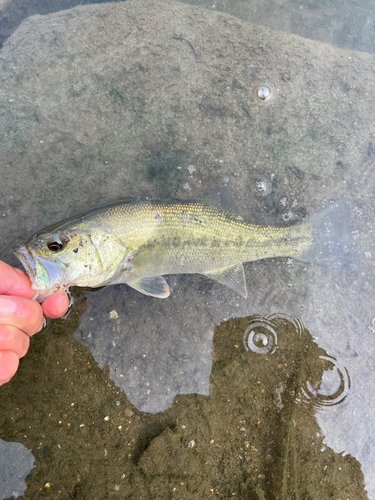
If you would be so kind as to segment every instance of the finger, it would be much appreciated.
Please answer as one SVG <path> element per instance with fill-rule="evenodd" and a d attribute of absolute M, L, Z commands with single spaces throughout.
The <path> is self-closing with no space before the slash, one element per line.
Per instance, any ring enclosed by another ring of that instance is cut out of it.
<path fill-rule="evenodd" d="M 4 294 L 9 295 L 13 295 L 31 298 L 35 295 L 35 291 L 31 287 L 31 282 L 27 275 L 22 271 L 18 269 L 12 267 L 5 263 L 0 260 L 0 274 L 1 278 L 0 285 L 0 295 Z"/>
<path fill-rule="evenodd" d="M 42 309 L 38 303 L 32 300 L 21 297 L 8 296 L 0 296 L 0 324 L 5 325 L 11 325 L 20 329 L 28 335 L 32 335 L 41 330 L 43 326 L 44 320 Z"/>
<path fill-rule="evenodd" d="M 18 369 L 19 361 L 17 354 L 12 351 L 0 351 L 0 385 L 2 385 L 10 380 L 14 375 Z"/>
<path fill-rule="evenodd" d="M 51 318 L 58 318 L 62 316 L 67 312 L 69 305 L 69 299 L 66 293 L 62 292 L 56 292 L 45 300 L 42 305 L 43 312 L 46 317 Z"/>
<path fill-rule="evenodd" d="M 19 358 L 23 357 L 26 353 L 29 347 L 30 341 L 30 337 L 22 331 L 15 327 L 11 325 L 0 325 L 0 351 L 12 351 L 16 353 Z"/>

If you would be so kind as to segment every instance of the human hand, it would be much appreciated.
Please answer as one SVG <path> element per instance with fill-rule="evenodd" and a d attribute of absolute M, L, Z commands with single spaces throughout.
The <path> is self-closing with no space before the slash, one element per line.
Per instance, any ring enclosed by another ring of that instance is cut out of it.
<path fill-rule="evenodd" d="M 44 321 L 44 316 L 51 318 L 58 318 L 65 314 L 69 305 L 69 300 L 65 292 L 57 292 L 52 295 L 41 304 L 31 299 L 36 293 L 31 287 L 30 278 L 22 271 L 12 267 L 0 261 L 0 385 L 9 381 L 14 375 L 18 369 L 19 359 L 25 355 L 29 347 L 30 337 L 42 329 Z"/>

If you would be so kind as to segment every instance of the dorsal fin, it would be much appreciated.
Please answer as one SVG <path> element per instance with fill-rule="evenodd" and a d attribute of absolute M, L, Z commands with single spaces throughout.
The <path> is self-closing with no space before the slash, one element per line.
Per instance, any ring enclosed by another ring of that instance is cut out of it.
<path fill-rule="evenodd" d="M 230 177 L 227 183 L 219 189 L 207 195 L 200 199 L 200 201 L 211 204 L 219 206 L 231 212 L 236 215 L 238 215 L 238 210 L 236 205 L 232 197 L 231 192 L 231 186 L 233 181 L 233 177 Z"/>

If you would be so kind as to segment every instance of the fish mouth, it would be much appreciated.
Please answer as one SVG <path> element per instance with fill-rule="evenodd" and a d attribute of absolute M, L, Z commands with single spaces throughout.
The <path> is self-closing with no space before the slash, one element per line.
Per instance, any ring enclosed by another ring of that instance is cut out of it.
<path fill-rule="evenodd" d="M 30 250 L 25 246 L 22 246 L 14 250 L 15 255 L 21 262 L 25 269 L 27 274 L 31 280 L 32 288 L 36 293 L 33 298 L 41 303 L 58 289 L 63 287 L 60 282 L 61 276 L 60 277 L 61 271 L 60 266 L 40 257 L 34 256 Z"/>
<path fill-rule="evenodd" d="M 31 280 L 33 282 L 36 276 L 36 266 L 35 261 L 28 249 L 24 246 L 22 246 L 14 250 L 14 255 L 18 258 L 25 269 L 27 274 Z"/>

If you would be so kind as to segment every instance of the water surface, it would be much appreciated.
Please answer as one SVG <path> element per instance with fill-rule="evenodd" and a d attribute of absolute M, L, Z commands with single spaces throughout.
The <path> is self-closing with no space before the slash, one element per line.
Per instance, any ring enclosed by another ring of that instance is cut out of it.
<path fill-rule="evenodd" d="M 233 197 L 243 218 L 265 225 L 288 225 L 346 198 L 351 208 L 351 236 L 358 253 L 358 272 L 339 272 L 286 259 L 271 259 L 244 265 L 250 297 L 246 299 L 203 276 L 168 276 L 172 296 L 163 301 L 148 297 L 122 284 L 93 291 L 72 290 L 72 308 L 65 319 L 50 322 L 35 338 L 14 379 L 1 389 L 0 439 L 24 445 L 36 459 L 26 482 L 25 498 L 233 498 L 254 499 L 321 498 L 375 498 L 373 415 L 374 401 L 374 286 L 373 209 L 375 140 L 373 55 L 348 49 L 373 50 L 356 44 L 321 23 L 319 41 L 302 38 L 267 5 L 259 17 L 249 17 L 250 4 L 223 3 L 204 9 L 173 2 L 131 1 L 123 3 L 82 6 L 53 14 L 27 18 L 1 48 L 0 130 L 2 147 L 1 222 L 2 226 L 1 259 L 19 266 L 11 251 L 38 229 L 92 207 L 126 197 L 198 198 L 218 188 L 233 176 Z M 326 8 L 317 4 L 306 9 L 305 18 L 318 23 Z M 301 7 L 291 3 L 284 8 L 296 16 Z M 371 12 L 368 8 L 366 30 L 372 29 Z M 245 20 L 218 13 L 217 9 L 240 16 Z M 308 38 L 309 31 L 296 31 Z"/>

